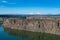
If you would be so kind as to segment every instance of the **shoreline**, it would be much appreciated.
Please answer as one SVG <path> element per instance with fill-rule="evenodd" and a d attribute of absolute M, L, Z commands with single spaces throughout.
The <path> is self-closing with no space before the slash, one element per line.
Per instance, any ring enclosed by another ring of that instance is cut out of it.
<path fill-rule="evenodd" d="M 10 35 L 14 35 L 20 37 L 27 38 L 27 37 L 31 40 L 41 40 L 39 39 L 44 40 L 55 40 L 60 39 L 60 35 L 52 34 L 48 33 L 36 32 L 28 31 L 22 30 L 12 29 L 8 28 L 4 28 L 4 32 L 8 33 Z"/>

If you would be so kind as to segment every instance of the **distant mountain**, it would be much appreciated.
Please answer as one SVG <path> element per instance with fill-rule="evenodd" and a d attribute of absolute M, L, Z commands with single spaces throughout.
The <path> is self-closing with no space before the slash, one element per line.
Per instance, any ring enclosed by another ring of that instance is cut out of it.
<path fill-rule="evenodd" d="M 15 17 L 23 17 L 24 18 L 28 16 L 60 16 L 60 14 L 53 15 L 49 14 L 51 15 L 47 14 L 49 15 L 0 15 L 0 17 L 8 17 L 6 18 Z"/>

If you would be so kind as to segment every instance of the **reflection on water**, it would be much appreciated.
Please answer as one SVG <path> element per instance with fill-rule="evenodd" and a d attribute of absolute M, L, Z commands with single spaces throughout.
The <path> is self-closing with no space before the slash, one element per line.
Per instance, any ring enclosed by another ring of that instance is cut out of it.
<path fill-rule="evenodd" d="M 2 26 L 0 26 L 0 40 L 60 40 L 60 35 L 56 35 L 44 33 L 40 33 L 27 31 L 20 30 L 16 30 L 7 28 L 5 28 Z"/>
<path fill-rule="evenodd" d="M 21 30 L 17 30 L 6 28 L 4 28 L 4 30 L 7 34 L 8 32 L 8 35 L 12 35 L 17 36 L 20 38 L 29 38 L 31 40 L 58 40 L 59 39 L 60 40 L 60 36 L 51 34 L 43 33 L 31 32 Z"/>
<path fill-rule="evenodd" d="M 4 31 L 3 26 L 0 26 L 0 32 L 3 32 Z"/>
<path fill-rule="evenodd" d="M 29 38 L 24 38 L 16 36 L 15 37 L 12 33 L 11 35 L 12 31 L 11 29 L 11 32 L 11 33 L 6 32 L 9 30 L 6 30 L 5 30 L 3 26 L 0 26 L 0 40 L 29 40 Z M 4 33 L 4 31 L 5 31 L 5 32 Z M 13 32 L 14 32 L 14 31 L 13 30 Z M 10 31 L 9 31 L 9 32 L 10 32 Z"/>

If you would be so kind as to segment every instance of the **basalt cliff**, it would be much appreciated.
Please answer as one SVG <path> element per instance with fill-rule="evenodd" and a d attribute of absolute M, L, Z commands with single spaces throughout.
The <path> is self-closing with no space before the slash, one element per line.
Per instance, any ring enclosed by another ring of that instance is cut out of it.
<path fill-rule="evenodd" d="M 60 16 L 28 16 L 30 17 L 22 18 L 4 18 L 4 22 L 3 23 L 4 27 L 14 29 L 23 30 L 35 32 L 42 32 L 54 34 L 60 35 Z"/>

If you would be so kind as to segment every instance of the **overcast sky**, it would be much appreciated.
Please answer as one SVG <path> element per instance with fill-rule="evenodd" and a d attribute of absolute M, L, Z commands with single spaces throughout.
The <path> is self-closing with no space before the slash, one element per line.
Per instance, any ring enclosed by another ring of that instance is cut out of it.
<path fill-rule="evenodd" d="M 19 14 L 17 15 L 22 14 L 32 14 L 30 15 L 34 14 L 43 15 L 49 14 L 47 15 L 54 14 L 60 14 L 60 1 L 58 0 L 0 0 L 0 14 L 17 14 L 15 15 Z"/>

